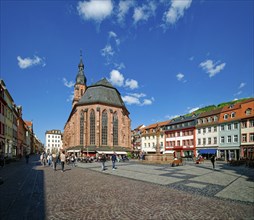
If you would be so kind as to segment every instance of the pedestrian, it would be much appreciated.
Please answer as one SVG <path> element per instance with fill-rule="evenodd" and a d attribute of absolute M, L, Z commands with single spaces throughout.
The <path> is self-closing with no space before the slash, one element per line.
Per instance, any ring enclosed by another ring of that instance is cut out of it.
<path fill-rule="evenodd" d="M 101 165 L 102 171 L 105 171 L 105 168 L 106 156 L 103 152 L 102 154 L 101 159 Z"/>
<path fill-rule="evenodd" d="M 56 170 L 57 162 L 57 158 L 58 159 L 56 154 L 54 152 L 52 155 L 53 168 L 55 172 Z"/>
<path fill-rule="evenodd" d="M 25 154 L 26 164 L 28 164 L 29 160 L 29 155 L 26 151 Z"/>
<path fill-rule="evenodd" d="M 75 167 L 75 157 L 72 153 L 71 157 L 71 161 L 72 167 Z"/>
<path fill-rule="evenodd" d="M 215 169 L 215 155 L 212 155 L 211 160 L 211 164 L 212 162 L 213 169 Z"/>
<path fill-rule="evenodd" d="M 115 167 L 115 163 L 117 159 L 117 157 L 116 152 L 114 152 L 111 158 L 112 162 L 112 170 L 113 170 L 117 169 Z"/>
<path fill-rule="evenodd" d="M 52 165 L 51 164 L 52 159 L 52 155 L 50 154 L 48 154 L 47 159 L 48 166 Z"/>
<path fill-rule="evenodd" d="M 62 151 L 60 155 L 60 159 L 61 163 L 62 172 L 64 172 L 64 167 L 66 160 L 66 158 L 65 151 Z"/>

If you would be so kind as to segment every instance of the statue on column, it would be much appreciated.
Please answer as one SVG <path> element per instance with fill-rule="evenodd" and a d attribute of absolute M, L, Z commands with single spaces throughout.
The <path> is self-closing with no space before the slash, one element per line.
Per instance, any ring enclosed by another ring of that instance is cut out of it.
<path fill-rule="evenodd" d="M 156 147 L 156 154 L 159 155 L 160 153 L 160 144 L 159 139 L 160 135 L 161 131 L 160 133 L 160 128 L 158 124 L 157 125 L 155 130 L 156 132 L 156 136 L 157 140 Z"/>

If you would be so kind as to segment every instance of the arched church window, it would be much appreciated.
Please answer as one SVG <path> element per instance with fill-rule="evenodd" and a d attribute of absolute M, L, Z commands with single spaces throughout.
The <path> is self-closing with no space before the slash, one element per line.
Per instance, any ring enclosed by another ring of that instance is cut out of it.
<path fill-rule="evenodd" d="M 102 112 L 102 145 L 107 145 L 108 128 L 108 116 L 106 110 Z"/>
<path fill-rule="evenodd" d="M 83 146 L 84 142 L 84 113 L 85 112 L 81 111 L 80 116 L 80 145 Z"/>
<path fill-rule="evenodd" d="M 90 113 L 90 143 L 91 145 L 95 145 L 95 113 L 93 109 Z"/>
<path fill-rule="evenodd" d="M 118 145 L 118 117 L 116 111 L 113 116 L 113 143 L 114 147 L 116 145 Z"/>

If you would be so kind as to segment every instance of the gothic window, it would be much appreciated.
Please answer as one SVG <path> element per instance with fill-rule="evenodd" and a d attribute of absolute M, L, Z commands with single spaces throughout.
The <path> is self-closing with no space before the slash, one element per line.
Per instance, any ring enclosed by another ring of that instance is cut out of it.
<path fill-rule="evenodd" d="M 116 111 L 113 116 L 113 143 L 114 147 L 116 145 L 118 145 L 118 117 Z"/>
<path fill-rule="evenodd" d="M 107 133 L 108 129 L 108 116 L 106 111 L 103 111 L 102 116 L 102 145 L 107 145 L 107 141 L 108 131 Z"/>
<path fill-rule="evenodd" d="M 95 113 L 93 109 L 90 114 L 90 143 L 91 145 L 95 145 Z"/>
<path fill-rule="evenodd" d="M 84 142 L 84 115 L 83 110 L 80 114 L 80 145 L 83 146 Z"/>

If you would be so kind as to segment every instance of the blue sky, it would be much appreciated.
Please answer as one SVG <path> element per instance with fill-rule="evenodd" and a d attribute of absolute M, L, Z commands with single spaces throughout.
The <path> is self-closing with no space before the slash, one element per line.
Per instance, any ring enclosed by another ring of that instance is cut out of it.
<path fill-rule="evenodd" d="M 88 1 L 9 1 L 1 0 L 1 51 L 0 76 L 4 81 L 16 104 L 23 106 L 23 119 L 28 120 L 33 120 L 35 133 L 41 141 L 45 143 L 45 131 L 52 129 L 63 129 L 71 110 L 73 90 L 73 85 L 77 73 L 81 49 L 85 68 L 85 72 L 88 86 L 105 77 L 119 90 L 129 112 L 133 129 L 141 124 L 147 125 L 167 120 L 205 106 L 247 97 L 253 97 L 253 20 L 254 2 L 250 0 L 228 1 L 185 0 L 129 1 L 92 0 Z"/>

